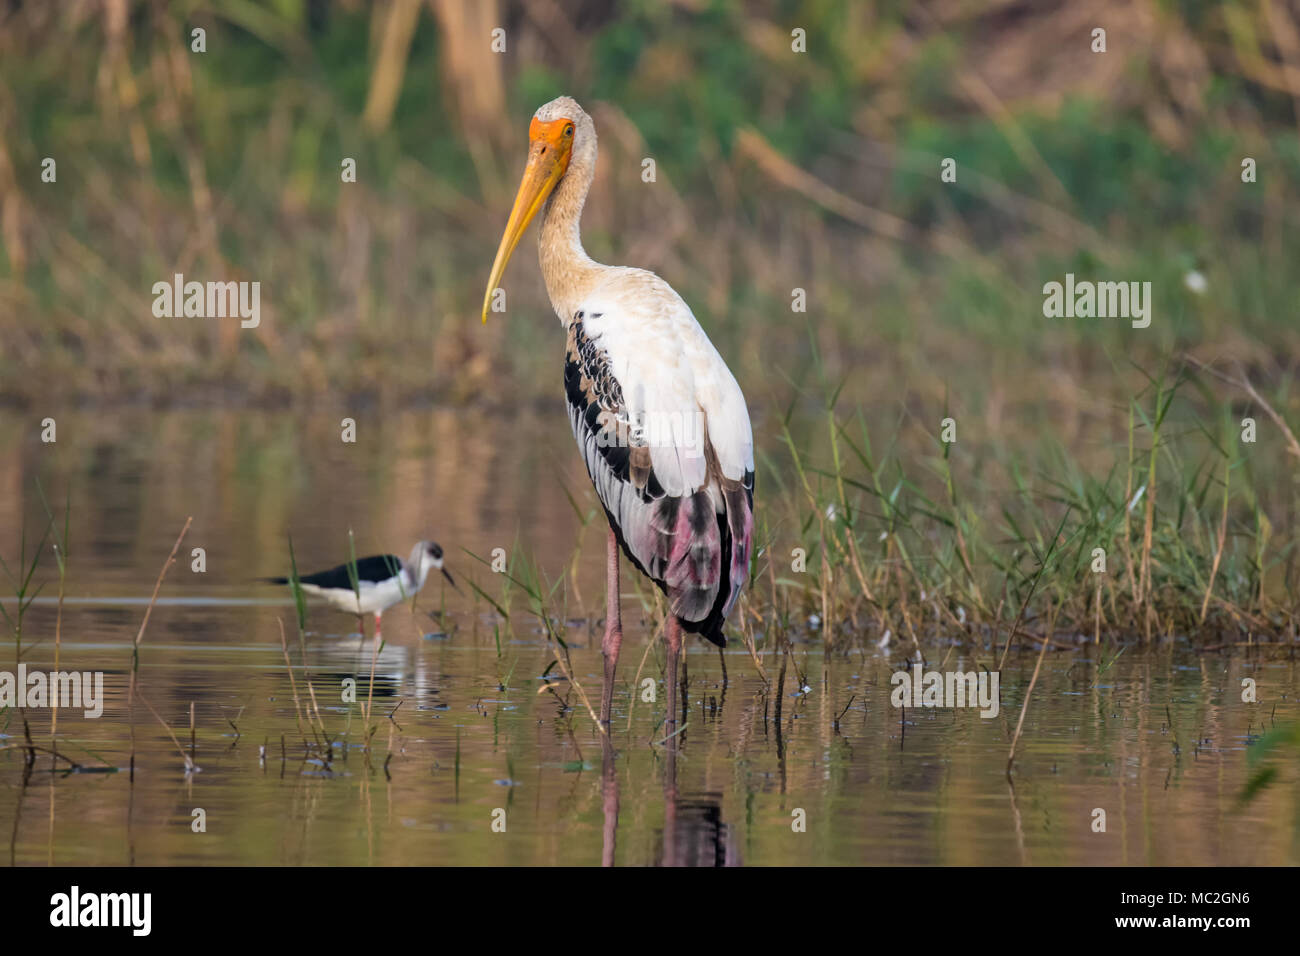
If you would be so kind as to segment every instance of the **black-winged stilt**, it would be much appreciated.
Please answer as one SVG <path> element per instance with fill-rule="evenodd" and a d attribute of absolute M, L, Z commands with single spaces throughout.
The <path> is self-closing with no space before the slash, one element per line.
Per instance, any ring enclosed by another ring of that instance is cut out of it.
<path fill-rule="evenodd" d="M 337 609 L 360 615 L 371 613 L 375 615 L 375 638 L 379 639 L 382 612 L 417 593 L 424 585 L 430 569 L 438 569 L 455 588 L 455 580 L 444 567 L 442 548 L 434 541 L 420 541 L 413 548 L 406 562 L 391 554 L 367 556 L 321 572 L 299 576 L 299 582 L 304 594 L 319 596 Z M 289 584 L 289 577 L 267 578 L 270 583 Z"/>

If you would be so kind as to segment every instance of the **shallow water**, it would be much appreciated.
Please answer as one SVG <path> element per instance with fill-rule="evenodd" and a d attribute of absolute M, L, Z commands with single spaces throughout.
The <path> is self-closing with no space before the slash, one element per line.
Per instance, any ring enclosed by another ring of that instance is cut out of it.
<path fill-rule="evenodd" d="M 552 579 L 568 567 L 581 537 L 576 584 L 556 597 L 576 678 L 592 701 L 600 699 L 599 610 L 603 540 L 598 518 L 582 534 L 563 487 L 594 508 L 562 416 L 543 409 L 511 423 L 520 441 L 494 441 L 495 422 L 464 422 L 451 412 L 412 412 L 386 422 L 360 415 L 357 446 L 340 443 L 336 421 L 266 413 L 71 414 L 60 417 L 58 445 L 42 446 L 12 414 L 0 420 L 0 555 L 13 567 L 20 528 L 41 516 L 36 477 L 57 509 L 72 487 L 71 561 L 58 651 L 62 669 L 103 670 L 106 702 L 98 720 L 61 710 L 57 749 L 82 765 L 82 772 L 52 772 L 46 755 L 25 775 L 20 718 L 0 713 L 0 855 L 18 864 L 699 864 L 1294 864 L 1300 861 L 1300 804 L 1290 775 L 1241 806 L 1250 745 L 1269 727 L 1296 721 L 1300 672 L 1285 656 L 1195 654 L 1180 646 L 1048 652 L 1026 716 L 1012 786 L 1005 761 L 1038 652 L 1013 650 L 1001 672 L 1000 713 L 990 720 L 969 709 L 894 709 L 889 676 L 907 665 L 904 647 L 824 657 L 815 630 L 799 643 L 778 692 L 778 656 L 766 646 L 767 688 L 744 650 L 728 648 L 726 683 L 715 648 L 688 640 L 686 728 L 664 741 L 662 655 L 625 569 L 625 637 L 611 749 L 604 748 L 577 690 L 558 674 L 526 599 L 471 556 L 520 543 Z M 446 547 L 460 593 L 431 581 L 414 608 L 396 607 L 383 619 L 386 645 L 374 665 L 375 740 L 366 752 L 360 708 L 343 702 L 344 681 L 355 676 L 364 703 L 372 659 L 351 617 L 313 605 L 302 646 L 283 592 L 254 579 L 285 572 L 288 534 L 304 571 L 346 558 L 351 526 L 359 554 L 379 549 L 405 554 L 415 538 L 432 534 Z M 53 668 L 56 576 L 48 558 L 36 576 L 46 587 L 26 618 L 22 662 L 31 670 Z M 195 520 L 148 623 L 140 658 L 133 784 L 130 776 L 129 653 L 160 567 L 187 515 Z M 930 668 L 972 670 L 992 653 L 941 644 L 924 648 Z M 333 756 L 306 746 L 312 694 Z M 49 746 L 49 711 L 26 710 L 35 743 Z M 467 584 L 471 580 L 512 613 L 507 624 Z M 1260 704 L 1240 701 L 1244 677 L 1257 680 Z M 183 768 L 194 704 L 194 774 Z M 190 548 L 205 547 L 207 571 L 192 572 Z M 655 702 L 644 702 L 638 675 L 656 679 Z M 0 670 L 14 669 L 12 644 L 0 646 Z M 293 681 L 281 647 L 278 620 L 286 626 Z M 1106 810 L 1106 833 L 1093 832 L 1096 808 Z M 194 810 L 205 811 L 206 832 L 193 832 Z"/>

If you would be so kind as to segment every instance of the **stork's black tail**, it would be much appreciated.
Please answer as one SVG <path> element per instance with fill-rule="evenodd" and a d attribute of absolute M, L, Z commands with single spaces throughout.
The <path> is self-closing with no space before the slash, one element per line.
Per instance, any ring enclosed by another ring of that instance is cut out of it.
<path fill-rule="evenodd" d="M 678 617 L 679 623 L 684 631 L 698 634 L 711 643 L 723 649 L 727 646 L 727 640 L 722 630 L 725 618 L 720 611 L 726 599 L 720 599 L 715 605 L 708 617 L 701 621 L 688 621 Z"/>

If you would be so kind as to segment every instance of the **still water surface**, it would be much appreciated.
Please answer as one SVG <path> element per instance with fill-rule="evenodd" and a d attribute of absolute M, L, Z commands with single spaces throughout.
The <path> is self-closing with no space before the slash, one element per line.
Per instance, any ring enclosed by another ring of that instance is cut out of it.
<path fill-rule="evenodd" d="M 578 683 L 598 701 L 602 532 L 599 517 L 583 530 L 565 488 L 588 515 L 593 505 L 562 416 L 544 408 L 509 423 L 465 421 L 459 412 L 411 412 L 390 420 L 358 414 L 358 445 L 341 444 L 335 418 L 258 412 L 72 413 L 60 418 L 57 447 L 32 443 L 26 422 L 0 418 L 0 551 L 13 566 L 20 529 L 40 521 L 37 477 L 58 511 L 71 488 L 71 556 L 59 654 L 63 669 L 103 670 L 106 701 L 101 719 L 60 712 L 58 745 L 83 771 L 52 773 L 47 755 L 25 776 L 20 719 L 8 710 L 0 724 L 0 856 L 16 864 L 851 864 L 1294 864 L 1300 861 L 1300 807 L 1292 773 L 1241 806 L 1249 746 L 1268 728 L 1297 720 L 1298 666 L 1284 655 L 1196 654 L 1181 645 L 1048 653 L 1025 721 L 1013 786 L 1003 771 L 1037 652 L 1012 650 L 1001 675 L 1001 712 L 990 720 L 971 710 L 896 710 L 889 704 L 890 675 L 907 666 L 905 648 L 877 649 L 875 635 L 847 655 L 824 656 L 815 629 L 804 634 L 777 690 L 778 656 L 762 646 L 773 687 L 763 684 L 746 652 L 733 643 L 723 665 L 712 646 L 688 642 L 687 725 L 674 741 L 663 741 L 663 651 L 626 573 L 624 646 L 611 747 L 603 746 L 578 692 L 556 676 L 552 653 L 523 597 L 473 557 L 520 545 L 552 580 L 574 571 L 556 598 Z M 344 681 L 355 677 L 364 703 L 372 661 L 351 617 L 313 605 L 302 645 L 285 595 L 256 578 L 285 572 L 290 534 L 303 571 L 346 559 L 350 527 L 359 553 L 406 553 L 415 538 L 433 536 L 446 548 L 459 593 L 432 578 L 413 609 L 397 607 L 384 616 L 385 647 L 374 664 L 374 740 L 367 753 L 360 706 L 343 702 Z M 190 750 L 189 712 L 195 706 L 194 773 L 187 774 L 175 741 L 143 704 L 135 708 L 135 783 L 130 778 L 129 653 L 157 573 L 187 515 L 195 521 L 152 613 L 140 658 L 139 693 Z M 56 573 L 48 557 L 36 575 L 46 588 L 26 619 L 22 661 L 31 670 L 53 668 Z M 990 651 L 942 642 L 924 649 L 931 666 L 972 670 Z M 49 712 L 27 710 L 35 742 L 49 745 Z M 331 741 L 330 754 L 306 747 L 312 721 Z M 471 581 L 511 612 L 507 623 L 467 585 Z M 1240 701 L 1244 677 L 1258 681 L 1260 704 Z M 206 572 L 191 571 L 191 547 L 205 548 Z M 280 644 L 279 621 L 287 629 L 293 681 Z M 655 703 L 641 700 L 645 677 L 657 681 Z M 494 441 L 494 428 L 514 429 L 518 442 Z M 12 644 L 0 651 L 0 669 L 14 669 Z M 1097 808 L 1106 811 L 1106 832 L 1093 832 Z M 207 832 L 192 829 L 201 808 Z"/>

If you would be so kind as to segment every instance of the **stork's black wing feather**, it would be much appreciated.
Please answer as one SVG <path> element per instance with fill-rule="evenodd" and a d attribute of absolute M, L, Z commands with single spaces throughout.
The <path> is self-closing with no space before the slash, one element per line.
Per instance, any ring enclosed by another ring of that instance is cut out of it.
<path fill-rule="evenodd" d="M 670 605 L 686 630 L 697 632 L 721 647 L 727 644 L 721 630 L 731 597 L 731 586 L 725 571 L 731 563 L 731 535 L 725 514 L 720 514 L 716 497 L 725 493 L 712 486 L 702 487 L 683 497 L 668 496 L 656 475 L 649 444 L 630 423 L 622 389 L 603 347 L 587 335 L 582 311 L 569 324 L 564 381 L 571 426 L 596 491 L 623 552 L 633 564 L 669 597 Z"/>

